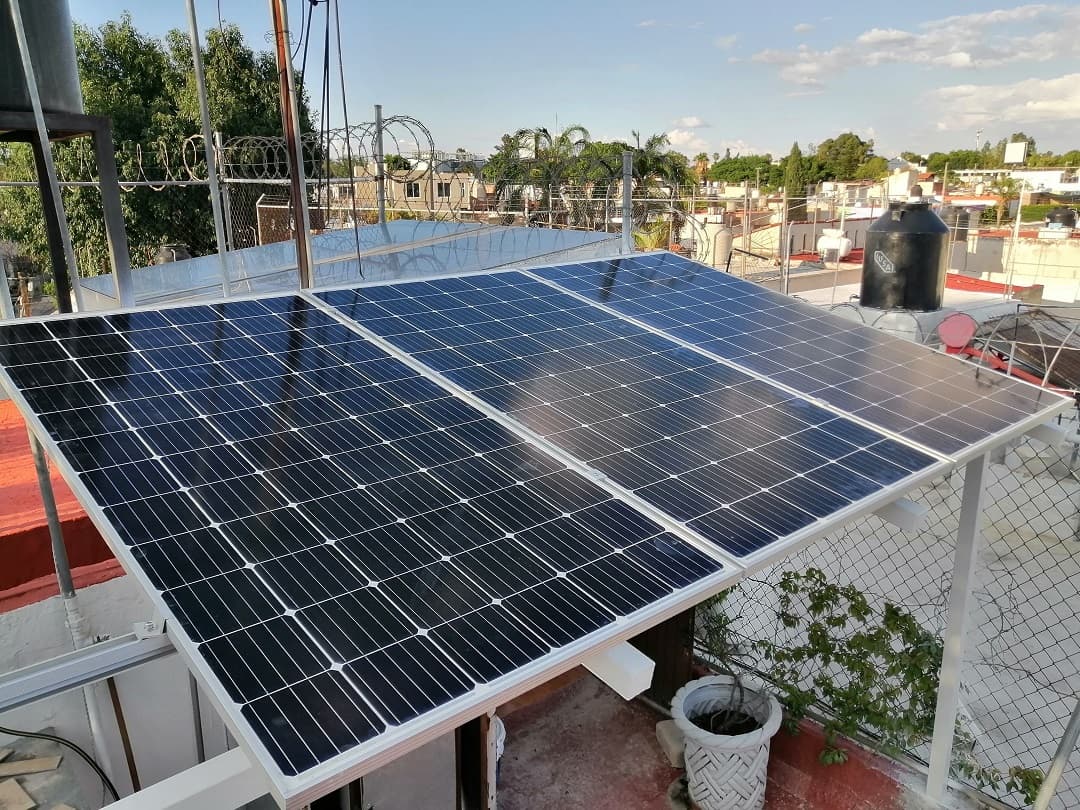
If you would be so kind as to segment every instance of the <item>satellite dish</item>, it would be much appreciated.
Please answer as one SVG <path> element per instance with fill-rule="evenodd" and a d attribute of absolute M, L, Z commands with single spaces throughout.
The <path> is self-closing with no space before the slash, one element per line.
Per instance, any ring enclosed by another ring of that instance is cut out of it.
<path fill-rule="evenodd" d="M 949 315 L 940 322 L 937 329 L 939 337 L 944 345 L 950 349 L 957 350 L 965 348 L 975 335 L 979 325 L 974 318 L 966 313 L 956 312 Z"/>

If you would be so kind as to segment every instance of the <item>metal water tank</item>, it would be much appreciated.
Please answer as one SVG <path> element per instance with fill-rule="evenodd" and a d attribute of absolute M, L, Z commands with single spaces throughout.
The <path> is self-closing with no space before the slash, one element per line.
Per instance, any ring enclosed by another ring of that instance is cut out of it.
<path fill-rule="evenodd" d="M 77 65 L 72 22 L 67 0 L 7 0 L 0 5 L 0 111 L 31 111 L 32 107 L 14 29 L 12 24 L 8 2 L 18 2 L 35 71 L 42 108 L 46 113 L 63 113 L 82 114 L 84 110 Z"/>
<path fill-rule="evenodd" d="M 890 202 L 888 210 L 869 227 L 865 245 L 860 300 L 861 305 L 883 309 L 905 309 L 917 311 L 933 311 L 941 308 L 949 257 L 949 227 L 930 208 L 929 201 Z"/>

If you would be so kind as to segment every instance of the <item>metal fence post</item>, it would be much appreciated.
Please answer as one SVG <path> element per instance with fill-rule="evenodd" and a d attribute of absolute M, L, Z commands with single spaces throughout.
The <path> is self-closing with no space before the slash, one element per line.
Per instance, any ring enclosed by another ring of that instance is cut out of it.
<path fill-rule="evenodd" d="M 235 250 L 236 237 L 233 231 L 233 226 L 230 193 L 226 177 L 219 175 L 219 188 L 222 207 L 222 215 L 225 241 L 224 248 L 227 251 Z M 223 153 L 224 141 L 221 132 L 213 132 L 213 144 L 215 160 Z"/>
<path fill-rule="evenodd" d="M 950 771 L 956 719 L 959 706 L 960 679 L 967 632 L 972 608 L 975 568 L 981 531 L 980 527 L 989 456 L 984 454 L 967 463 L 956 541 L 955 559 L 950 589 L 947 621 L 943 641 L 943 656 L 939 677 L 937 701 L 927 783 L 927 795 L 939 803 L 944 797 Z"/>
<path fill-rule="evenodd" d="M 386 195 L 383 134 L 383 127 L 382 104 L 375 104 L 375 153 L 374 157 L 376 166 L 376 184 L 378 223 L 382 225 L 386 224 Z"/>
<path fill-rule="evenodd" d="M 633 152 L 628 150 L 622 153 L 622 225 L 621 229 L 622 237 L 622 253 L 629 253 L 633 252 L 632 223 L 632 193 L 633 171 Z"/>

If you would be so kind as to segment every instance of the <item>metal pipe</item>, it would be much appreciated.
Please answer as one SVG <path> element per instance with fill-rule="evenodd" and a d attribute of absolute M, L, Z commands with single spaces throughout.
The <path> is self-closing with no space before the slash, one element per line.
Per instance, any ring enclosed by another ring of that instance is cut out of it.
<path fill-rule="evenodd" d="M 269 0 L 274 27 L 276 56 L 279 73 L 279 89 L 283 127 L 290 173 L 290 194 L 292 203 L 300 289 L 310 289 L 314 284 L 312 261 L 311 228 L 306 189 L 306 179 L 298 110 L 296 99 L 295 79 L 292 62 L 285 0 Z"/>
<path fill-rule="evenodd" d="M 1054 796 L 1071 754 L 1076 748 L 1080 732 L 1080 697 L 1077 702 L 1062 738 L 1059 743 L 1050 767 L 1043 781 L 1033 806 L 1033 810 L 1048 810 L 1050 803 Z"/>
<path fill-rule="evenodd" d="M 787 295 L 789 291 L 790 257 L 790 225 L 788 221 L 788 193 L 786 187 L 783 194 L 780 230 L 780 237 L 781 285 L 782 294 Z"/>
<path fill-rule="evenodd" d="M 633 151 L 627 150 L 622 152 L 622 222 L 621 226 L 622 244 L 622 252 L 628 254 L 633 252 L 632 217 Z"/>
<path fill-rule="evenodd" d="M 92 639 L 78 601 L 58 513 L 44 449 L 32 431 L 28 431 L 30 446 L 49 531 L 56 575 L 65 610 L 66 622 L 75 650 L 92 645 Z M 88 721 L 97 759 L 109 777 L 116 781 L 105 741 L 104 725 L 97 699 L 92 686 L 88 685 L 83 688 Z"/>
<path fill-rule="evenodd" d="M 30 445 L 51 542 L 55 569 L 61 596 L 66 600 L 75 596 L 75 588 L 70 570 L 69 561 L 58 514 L 47 461 L 43 447 L 32 432 L 29 432 Z"/>
<path fill-rule="evenodd" d="M 225 255 L 226 245 L 225 231 L 216 161 L 214 134 L 212 130 L 199 31 L 194 0 L 186 0 L 193 68 L 199 104 L 202 131 L 205 149 L 207 172 L 210 189 L 211 204 L 222 282 L 222 291 L 224 298 L 230 295 L 230 283 L 227 259 Z"/>
<path fill-rule="evenodd" d="M 386 185 L 383 127 L 382 104 L 375 104 L 375 142 L 376 186 L 378 218 L 378 222 L 381 226 L 386 224 Z"/>
<path fill-rule="evenodd" d="M 82 311 L 83 307 L 81 290 L 78 279 L 78 272 L 68 224 L 60 195 L 60 190 L 37 84 L 35 72 L 21 15 L 20 0 L 10 0 L 9 5 L 13 28 L 17 40 L 24 75 L 33 110 L 41 156 L 41 162 L 45 171 L 50 194 L 55 217 L 57 221 L 67 267 L 63 269 L 67 274 L 74 300 L 74 309 Z M 73 302 L 58 301 L 62 311 L 71 311 Z"/>

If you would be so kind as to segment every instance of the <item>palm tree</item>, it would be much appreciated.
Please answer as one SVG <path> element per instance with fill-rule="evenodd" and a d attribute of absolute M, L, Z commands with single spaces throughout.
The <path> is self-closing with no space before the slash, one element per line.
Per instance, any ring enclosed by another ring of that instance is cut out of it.
<path fill-rule="evenodd" d="M 695 169 L 699 180 L 704 180 L 708 171 L 709 165 L 709 158 L 708 154 L 704 152 L 699 152 L 694 159 Z"/>
<path fill-rule="evenodd" d="M 554 134 L 544 127 L 519 130 L 514 136 L 529 150 L 531 143 L 531 156 L 525 160 L 530 180 L 540 187 L 542 196 L 541 207 L 551 211 L 555 196 L 562 186 L 579 174 L 578 159 L 590 140 L 588 129 L 580 125 L 571 125 Z"/>
<path fill-rule="evenodd" d="M 996 208 L 997 225 L 1000 226 L 1003 222 L 1008 203 L 1018 198 L 1021 186 L 1017 180 L 1009 176 L 1000 175 L 990 184 L 990 192 L 997 197 Z M 1020 216 L 1019 205 L 1016 217 Z"/>

